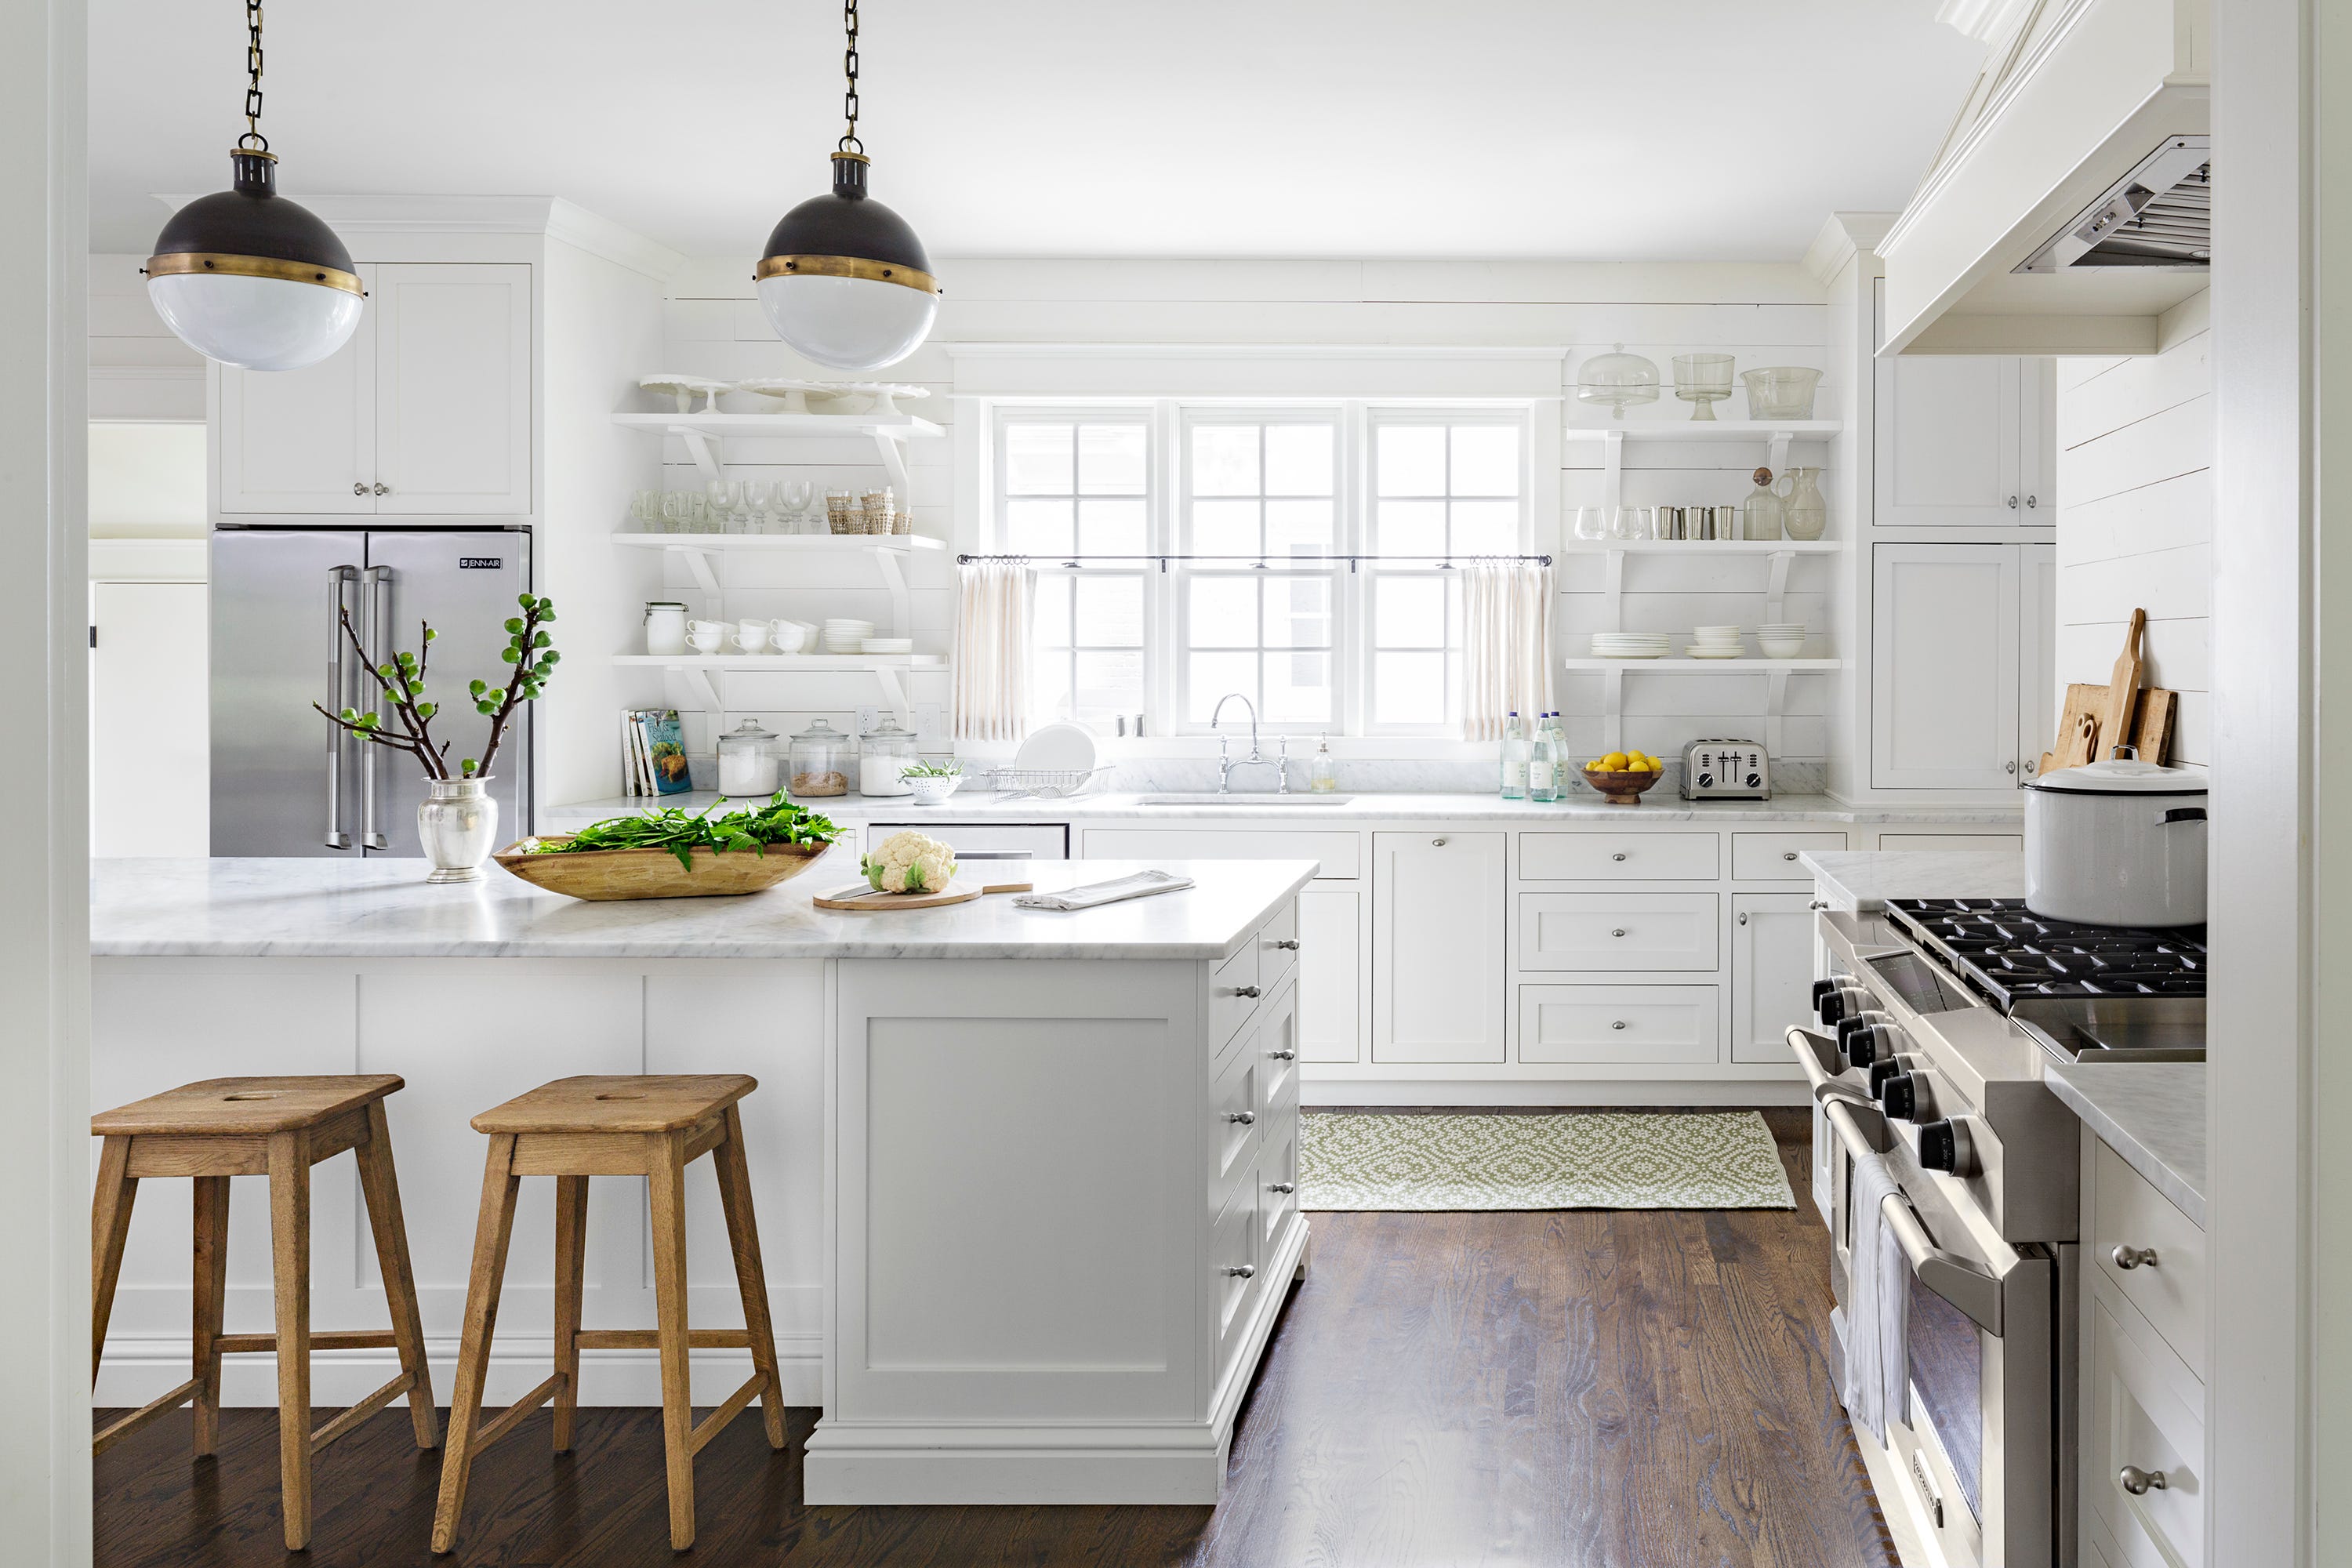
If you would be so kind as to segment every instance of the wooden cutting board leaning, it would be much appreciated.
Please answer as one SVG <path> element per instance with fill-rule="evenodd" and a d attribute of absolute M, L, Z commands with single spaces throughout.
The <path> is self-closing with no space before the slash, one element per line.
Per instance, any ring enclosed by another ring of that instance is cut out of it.
<path fill-rule="evenodd" d="M 2076 683 L 2068 686 L 2053 750 L 2042 757 L 2041 773 L 2084 765 L 2113 754 L 2110 736 L 2126 737 L 2119 742 L 2132 745 L 2141 760 L 2161 764 L 2167 761 L 2178 707 L 2177 693 L 2162 689 L 2137 689 L 2144 669 L 2143 643 L 2146 617 L 2144 610 L 2135 609 L 2111 682 L 2107 686 Z"/>

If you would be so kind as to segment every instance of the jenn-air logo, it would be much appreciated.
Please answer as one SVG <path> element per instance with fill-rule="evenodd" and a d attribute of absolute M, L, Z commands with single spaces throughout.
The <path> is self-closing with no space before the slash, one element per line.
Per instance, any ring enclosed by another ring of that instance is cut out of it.
<path fill-rule="evenodd" d="M 503 558 L 470 556 L 459 558 L 458 563 L 459 569 L 492 570 L 502 569 Z"/>

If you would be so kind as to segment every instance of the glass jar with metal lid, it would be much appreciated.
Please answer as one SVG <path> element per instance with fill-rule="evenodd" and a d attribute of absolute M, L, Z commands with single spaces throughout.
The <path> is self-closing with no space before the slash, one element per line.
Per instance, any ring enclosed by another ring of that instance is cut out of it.
<path fill-rule="evenodd" d="M 726 796 L 764 798 L 774 795 L 780 786 L 780 766 L 776 750 L 777 735 L 748 718 L 735 730 L 719 736 L 716 742 L 719 792 Z"/>
<path fill-rule="evenodd" d="M 792 736 L 789 744 L 787 790 L 794 797 L 840 796 L 849 793 L 850 774 L 857 754 L 856 738 L 833 728 L 826 720 L 819 718 L 805 730 Z"/>
<path fill-rule="evenodd" d="M 898 725 L 894 718 L 885 717 L 878 725 L 860 737 L 860 795 L 869 796 L 906 795 L 911 793 L 901 773 L 919 761 L 916 735 Z"/>

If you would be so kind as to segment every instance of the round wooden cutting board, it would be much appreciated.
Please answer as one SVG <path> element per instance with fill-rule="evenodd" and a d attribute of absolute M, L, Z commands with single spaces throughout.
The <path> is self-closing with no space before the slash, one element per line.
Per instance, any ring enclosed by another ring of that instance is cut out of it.
<path fill-rule="evenodd" d="M 1034 884 L 1026 883 L 963 887 L 951 883 L 948 889 L 935 893 L 887 893 L 844 889 L 835 895 L 818 896 L 812 900 L 815 907 L 832 910 L 864 911 L 910 910 L 957 904 L 979 899 L 984 893 L 1007 893 L 1031 891 Z"/>

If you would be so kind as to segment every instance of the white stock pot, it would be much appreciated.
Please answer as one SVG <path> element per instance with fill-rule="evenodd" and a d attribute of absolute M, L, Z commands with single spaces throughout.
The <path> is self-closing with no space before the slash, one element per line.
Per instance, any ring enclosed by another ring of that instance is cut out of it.
<path fill-rule="evenodd" d="M 2025 787 L 2026 905 L 2037 916 L 2105 926 L 2158 928 L 2201 925 L 2207 919 L 2207 782 L 2202 770 L 2160 766 L 2123 755 L 2109 761 L 2045 773 Z"/>

